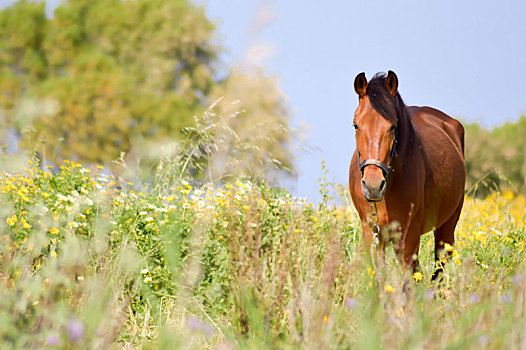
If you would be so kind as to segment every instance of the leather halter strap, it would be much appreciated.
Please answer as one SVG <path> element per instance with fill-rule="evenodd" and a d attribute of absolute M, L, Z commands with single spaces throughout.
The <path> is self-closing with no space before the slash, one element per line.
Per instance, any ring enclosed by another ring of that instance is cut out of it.
<path fill-rule="evenodd" d="M 383 163 L 376 159 L 365 159 L 364 161 L 360 161 L 360 155 L 358 151 L 358 157 L 359 167 L 362 174 L 363 175 L 364 168 L 370 165 L 373 165 L 379 167 L 383 172 L 385 178 L 389 174 L 392 169 L 392 161 L 396 153 L 397 140 L 395 135 L 395 140 L 394 140 L 392 149 L 391 149 L 389 165 L 387 165 Z"/>
<path fill-rule="evenodd" d="M 363 170 L 366 166 L 373 165 L 374 165 L 378 167 L 383 171 L 385 177 L 391 170 L 391 166 L 387 166 L 383 163 L 375 159 L 367 159 L 362 162 L 359 162 L 359 165 L 360 169 L 362 172 L 363 174 Z"/>

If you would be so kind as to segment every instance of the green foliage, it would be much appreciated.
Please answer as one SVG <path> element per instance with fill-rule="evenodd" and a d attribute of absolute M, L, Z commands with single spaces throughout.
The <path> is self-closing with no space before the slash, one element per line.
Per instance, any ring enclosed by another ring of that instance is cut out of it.
<path fill-rule="evenodd" d="M 119 156 L 121 152 L 128 152 L 136 140 L 161 140 L 179 135 L 183 126 L 191 126 L 193 115 L 199 114 L 213 83 L 213 66 L 218 48 L 212 45 L 213 26 L 204 15 L 202 10 L 182 0 L 128 1 L 111 0 L 97 1 L 72 0 L 61 3 L 52 17 L 47 20 L 43 3 L 20 1 L 0 12 L 0 89 L 0 105 L 10 125 L 16 127 L 19 133 L 28 123 L 34 131 L 24 135 L 32 140 L 21 144 L 32 149 L 43 137 L 48 155 L 57 154 L 57 160 L 72 158 L 90 162 L 108 163 Z M 36 98 L 45 101 L 50 99 L 58 102 L 54 113 L 36 116 L 22 125 L 16 122 L 15 107 L 26 98 Z"/>
<path fill-rule="evenodd" d="M 496 189 L 510 189 L 516 192 L 526 193 L 526 116 L 522 116 L 516 123 L 507 123 L 490 131 L 483 129 L 477 124 L 466 125 L 466 139 L 465 156 L 467 168 L 467 189 L 479 195 L 484 196 Z"/>
<path fill-rule="evenodd" d="M 25 1 L 20 1 L 0 11 L 0 97 L 2 134 L 15 134 L 21 139 L 20 146 L 31 152 L 36 149 L 46 162 L 57 163 L 64 159 L 72 159 L 91 164 L 105 164 L 117 169 L 112 162 L 124 153 L 129 164 L 141 163 L 143 171 L 165 155 L 162 148 L 173 143 L 194 143 L 200 150 L 192 154 L 193 162 L 199 169 L 189 169 L 197 180 L 226 181 L 225 174 L 247 176 L 259 180 L 277 178 L 292 171 L 291 133 L 287 126 L 288 116 L 284 95 L 278 90 L 275 80 L 259 71 L 234 70 L 224 79 L 219 81 L 214 76 L 219 48 L 214 42 L 214 27 L 204 14 L 204 10 L 184 0 L 140 0 L 136 1 L 104 0 L 100 1 L 71 0 L 60 3 L 51 18 L 46 18 L 44 4 Z M 204 135 L 195 133 L 195 116 L 202 115 L 206 105 L 217 101 L 212 118 L 200 122 L 220 126 Z"/>

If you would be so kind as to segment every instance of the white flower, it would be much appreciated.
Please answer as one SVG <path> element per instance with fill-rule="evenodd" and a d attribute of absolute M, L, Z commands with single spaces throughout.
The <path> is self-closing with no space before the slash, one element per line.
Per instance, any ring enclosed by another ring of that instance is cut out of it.
<path fill-rule="evenodd" d="M 145 274 L 149 273 L 149 269 L 147 268 L 143 269 L 139 272 L 144 275 Z"/>

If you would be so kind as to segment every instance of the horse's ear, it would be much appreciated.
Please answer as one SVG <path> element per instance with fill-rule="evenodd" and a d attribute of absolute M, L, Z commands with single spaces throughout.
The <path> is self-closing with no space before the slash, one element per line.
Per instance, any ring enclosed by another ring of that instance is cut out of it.
<path fill-rule="evenodd" d="M 388 73 L 388 75 L 386 79 L 386 87 L 389 92 L 393 97 L 396 96 L 398 88 L 398 80 L 397 76 L 393 71 L 389 70 Z"/>
<path fill-rule="evenodd" d="M 358 94 L 359 98 L 365 97 L 368 84 L 366 77 L 364 72 L 360 72 L 355 78 L 354 85 L 355 92 Z"/>

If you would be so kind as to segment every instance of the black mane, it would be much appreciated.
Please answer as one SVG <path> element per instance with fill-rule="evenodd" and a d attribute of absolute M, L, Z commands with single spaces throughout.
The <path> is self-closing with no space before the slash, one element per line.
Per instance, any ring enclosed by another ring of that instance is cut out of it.
<path fill-rule="evenodd" d="M 386 85 L 386 79 L 387 75 L 384 73 L 377 73 L 368 83 L 366 93 L 373 108 L 385 118 L 396 125 L 398 130 L 407 129 L 410 143 L 414 138 L 414 131 L 409 112 L 398 91 L 394 97 L 388 92 Z"/>

